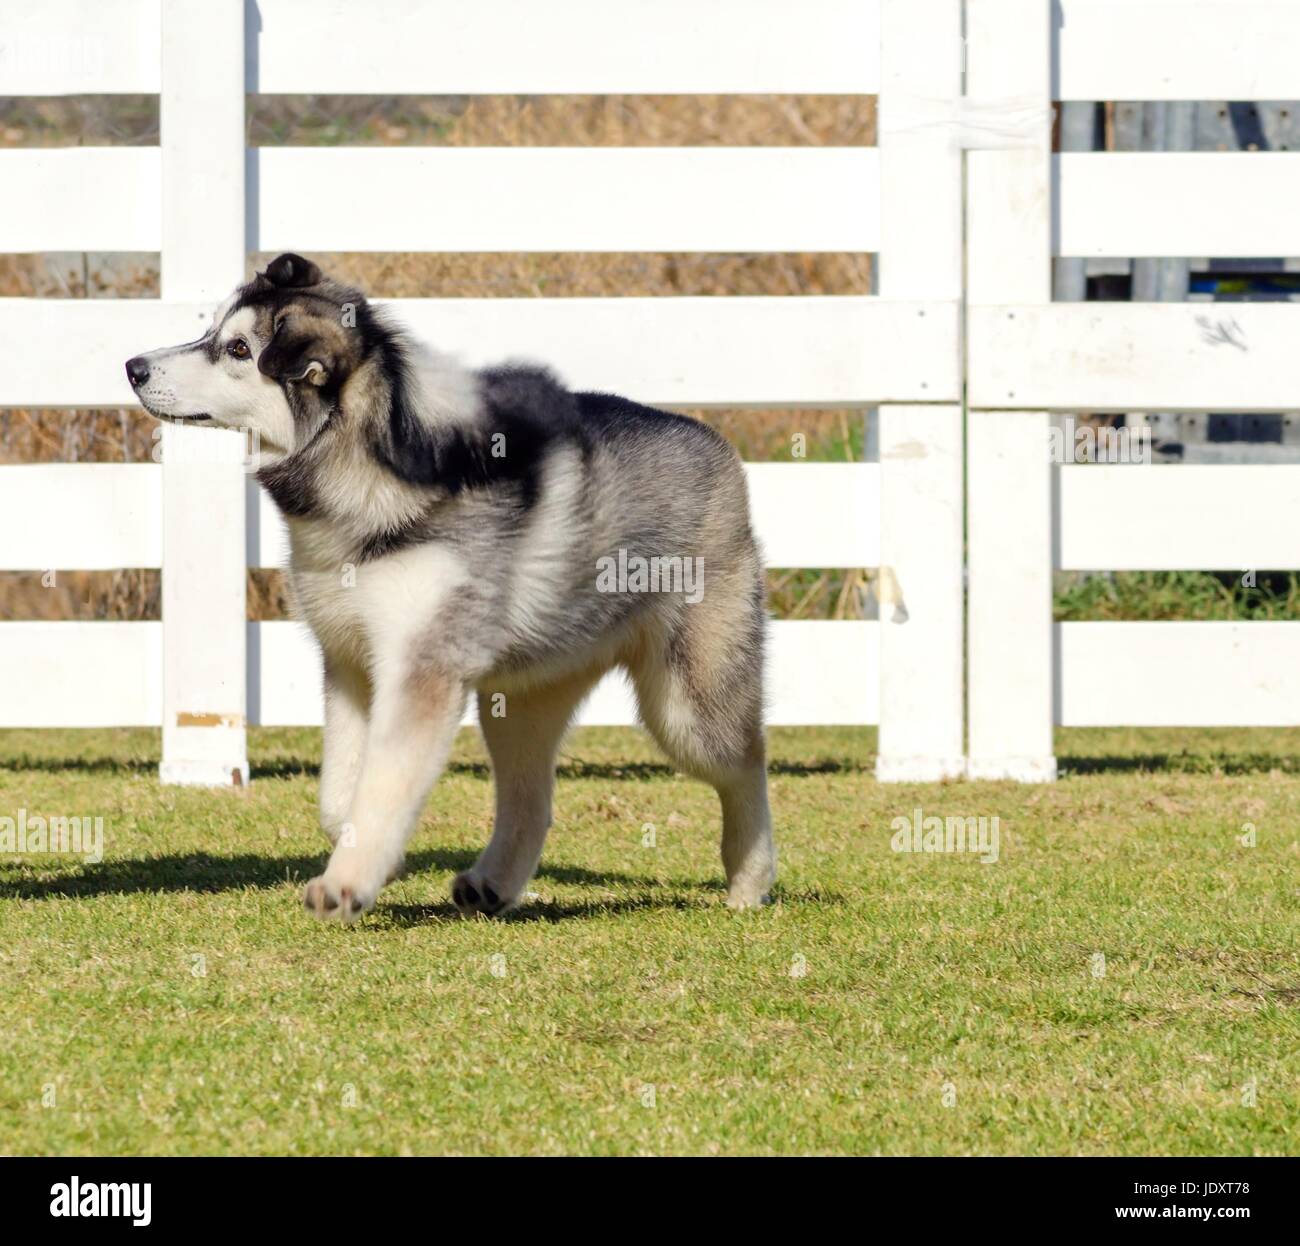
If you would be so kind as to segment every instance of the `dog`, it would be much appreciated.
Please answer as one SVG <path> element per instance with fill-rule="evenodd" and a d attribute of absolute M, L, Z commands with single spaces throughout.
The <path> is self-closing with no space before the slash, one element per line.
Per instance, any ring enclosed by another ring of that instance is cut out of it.
<path fill-rule="evenodd" d="M 303 904 L 318 918 L 348 922 L 365 913 L 402 866 L 404 852 L 474 691 L 494 779 L 495 815 L 491 840 L 474 865 L 454 878 L 452 897 L 461 914 L 498 915 L 517 904 L 539 863 L 552 814 L 555 761 L 562 737 L 589 690 L 613 667 L 629 675 L 645 726 L 679 768 L 714 785 L 722 807 L 721 850 L 732 908 L 763 904 L 776 877 L 763 732 L 764 581 L 740 459 L 722 437 L 698 421 L 604 393 L 570 392 L 545 368 L 514 363 L 474 370 L 415 341 L 359 291 L 330 279 L 301 255 L 283 254 L 217 308 L 210 330 L 195 342 L 141 354 L 126 362 L 127 378 L 144 409 L 159 420 L 243 431 L 258 446 L 258 479 L 284 516 L 290 539 L 289 581 L 296 613 L 310 625 L 323 655 L 325 725 L 319 799 L 321 825 L 333 848 L 324 872 L 306 885 Z"/>

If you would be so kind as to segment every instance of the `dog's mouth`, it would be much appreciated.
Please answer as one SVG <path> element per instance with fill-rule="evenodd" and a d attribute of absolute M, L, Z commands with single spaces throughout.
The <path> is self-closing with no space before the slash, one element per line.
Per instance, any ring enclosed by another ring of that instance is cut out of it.
<path fill-rule="evenodd" d="M 211 422 L 213 418 L 209 413 L 181 414 L 160 412 L 152 409 L 143 403 L 147 412 L 155 418 L 165 422 L 176 424 L 185 424 L 193 422 Z"/>

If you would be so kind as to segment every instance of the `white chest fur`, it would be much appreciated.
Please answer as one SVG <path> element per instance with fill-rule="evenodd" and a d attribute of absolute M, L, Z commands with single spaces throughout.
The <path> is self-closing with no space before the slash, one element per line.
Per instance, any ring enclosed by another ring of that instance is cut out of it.
<path fill-rule="evenodd" d="M 420 544 L 369 562 L 357 562 L 326 520 L 290 520 L 291 549 L 290 575 L 296 613 L 311 627 L 326 656 L 372 669 L 375 662 L 401 656 L 419 637 L 428 637 L 444 605 L 469 578 L 464 562 L 449 547 L 434 543 Z"/>

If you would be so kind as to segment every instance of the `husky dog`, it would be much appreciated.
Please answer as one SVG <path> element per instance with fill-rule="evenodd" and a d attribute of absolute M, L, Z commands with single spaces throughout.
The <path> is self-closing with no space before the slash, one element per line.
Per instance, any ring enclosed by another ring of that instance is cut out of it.
<path fill-rule="evenodd" d="M 323 873 L 306 885 L 303 904 L 318 917 L 349 921 L 372 908 L 380 890 L 401 868 L 406 844 L 450 749 L 470 690 L 475 690 L 495 784 L 494 833 L 475 865 L 455 878 L 451 895 L 462 914 L 497 914 L 516 904 L 537 867 L 549 825 L 557 748 L 580 703 L 607 670 L 621 666 L 631 678 L 644 723 L 676 765 L 716 787 L 722 808 L 722 855 L 731 907 L 760 905 L 774 880 L 775 862 L 767 797 L 762 716 L 765 613 L 761 561 L 750 529 L 744 472 L 734 450 L 705 424 L 606 394 L 569 392 L 546 369 L 512 364 L 473 371 L 410 340 L 358 291 L 333 281 L 300 255 L 284 254 L 226 300 L 201 340 L 132 357 L 125 369 L 142 406 L 161 420 L 249 430 L 260 446 L 258 478 L 285 517 L 291 544 L 289 575 L 297 611 L 313 629 L 324 658 L 325 718 L 319 816 L 334 849 Z M 626 574 L 651 562 L 702 569 L 703 583 L 686 592 L 680 577 Z"/>

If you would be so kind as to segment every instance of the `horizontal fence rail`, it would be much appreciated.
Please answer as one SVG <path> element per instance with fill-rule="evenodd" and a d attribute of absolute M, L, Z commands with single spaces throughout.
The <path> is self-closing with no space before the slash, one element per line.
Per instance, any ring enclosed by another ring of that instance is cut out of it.
<path fill-rule="evenodd" d="M 1123 412 L 1145 410 L 1263 412 L 1300 409 L 1300 306 L 1289 304 L 1151 304 L 1115 302 L 970 307 L 969 314 L 969 402 L 975 408 Z"/>
<path fill-rule="evenodd" d="M 0 568 L 31 571 L 162 567 L 162 467 L 152 464 L 36 464 L 0 466 Z M 768 567 L 866 568 L 879 565 L 880 468 L 874 464 L 794 463 L 751 463 L 746 465 L 755 528 Z M 248 487 L 247 566 L 282 568 L 288 561 L 287 531 L 278 509 L 251 480 Z"/>
<path fill-rule="evenodd" d="M 1052 0 L 1057 53 L 1053 89 L 1057 100 L 1286 100 L 1296 98 L 1296 70 L 1293 51 L 1300 43 L 1300 8 L 1286 0 Z"/>
<path fill-rule="evenodd" d="M 1053 252 L 1062 256 L 1259 257 L 1300 255 L 1300 219 L 1280 207 L 1300 200 L 1300 153 L 1286 152 L 1066 153 L 1053 157 L 1057 218 Z"/>
<path fill-rule="evenodd" d="M 605 0 L 475 0 L 474 4 L 368 0 L 363 17 L 352 0 L 261 0 L 247 5 L 245 78 L 250 92 L 303 94 L 470 94 L 875 93 L 879 80 L 879 0 L 708 0 L 622 0 L 615 13 Z M 44 0 L 6 14 L 5 40 L 0 47 L 0 94 L 158 93 L 161 81 L 157 50 L 160 33 L 159 0 Z"/>
<path fill-rule="evenodd" d="M 878 722 L 878 624 L 861 621 L 775 621 L 769 627 L 768 722 L 780 725 L 864 725 Z M 295 623 L 266 623 L 249 625 L 256 633 L 250 636 L 250 717 L 266 725 L 318 725 L 321 721 L 320 664 L 313 639 L 304 627 Z M 616 672 L 604 677 L 577 719 L 582 725 L 632 725 L 638 721 L 631 691 L 623 676 Z M 835 680 L 825 679 L 827 664 L 838 673 Z M 472 721 L 472 705 L 465 721 Z"/>
<path fill-rule="evenodd" d="M 251 249 L 442 251 L 669 251 L 869 252 L 879 250 L 879 160 L 870 148 L 353 148 L 261 148 L 256 154 Z M 384 211 L 360 218 L 351 194 L 321 194 L 322 187 L 362 184 Z"/>
<path fill-rule="evenodd" d="M 957 303 L 887 303 L 871 296 L 741 297 L 381 300 L 414 335 L 477 366 L 510 358 L 545 361 L 575 388 L 624 392 L 642 402 L 678 407 L 713 406 L 851 407 L 886 401 L 958 401 L 961 387 L 959 361 L 953 349 L 959 314 Z M 0 299 L 0 340 L 25 342 L 0 371 L 0 406 L 134 406 L 123 361 L 140 351 L 200 337 L 210 322 L 211 306 L 179 306 L 144 300 Z"/>
<path fill-rule="evenodd" d="M 163 670 L 159 657 L 163 641 L 162 622 L 60 621 L 56 622 L 0 622 L 0 680 L 6 691 L 0 702 L 0 727 L 82 727 L 159 726 L 163 723 Z"/>
<path fill-rule="evenodd" d="M 1300 726 L 1300 623 L 1098 623 L 1055 624 L 1059 658 L 1054 718 L 1062 726 Z M 0 677 L 8 691 L 0 706 L 0 727 L 157 726 L 162 716 L 161 681 L 157 660 L 161 623 L 0 622 Z M 864 725 L 878 722 L 879 704 L 874 696 L 878 623 L 779 621 L 771 625 L 772 675 L 769 721 L 776 725 Z M 254 725 L 320 725 L 321 719 L 319 658 L 311 635 L 300 623 L 249 623 L 249 722 Z M 587 725 L 630 725 L 636 721 L 633 700 L 621 677 L 614 674 L 601 683 L 580 720 Z M 824 680 L 825 664 L 834 662 L 843 679 Z"/>
<path fill-rule="evenodd" d="M 1300 726 L 1300 622 L 1074 622 L 1054 625 L 1058 657 L 1054 720 L 1063 726 L 1242 727 L 1255 726 L 1278 727 Z"/>
<path fill-rule="evenodd" d="M 869 568 L 879 565 L 880 499 L 880 468 L 874 464 L 801 463 L 749 463 L 745 464 L 754 526 L 766 565 L 775 568 Z M 254 522 L 249 525 L 248 565 L 271 567 L 285 566 L 289 554 L 287 528 L 267 494 L 256 491 L 251 500 L 256 508 Z"/>
<path fill-rule="evenodd" d="M 348 0 L 262 0 L 246 22 L 246 78 L 250 91 L 302 94 L 528 93 L 533 94 L 811 93 L 870 94 L 879 90 L 878 0 L 708 0 L 626 0 L 613 22 L 605 0 L 552 0 L 542 8 L 528 0 L 478 0 L 472 5 L 414 5 L 404 0 L 369 0 L 365 22 Z M 1055 98 L 1062 100 L 1267 100 L 1295 98 L 1293 48 L 1300 43 L 1300 12 L 1286 0 L 1058 0 Z M 160 25 L 158 0 L 47 0 L 6 14 L 6 37 L 0 49 L 0 94 L 158 93 L 162 81 L 157 53 Z M 592 30 L 601 31 L 600 56 L 589 53 Z"/>
<path fill-rule="evenodd" d="M 162 678 L 158 655 L 163 639 L 160 622 L 59 622 L 0 622 L 0 727 L 63 727 L 158 726 L 163 718 Z M 776 621 L 770 625 L 768 721 L 776 725 L 866 725 L 878 722 L 878 625 L 870 621 Z M 321 662 L 314 638 L 304 625 L 294 622 L 248 623 L 248 720 L 252 726 L 320 725 L 322 721 Z M 601 682 L 579 716 L 582 725 L 631 725 L 637 722 L 633 697 L 621 674 L 613 673 Z M 464 722 L 474 722 L 472 701 Z M 833 681 L 824 677 L 828 667 L 837 673 Z"/>
<path fill-rule="evenodd" d="M 71 250 L 159 252 L 162 238 L 161 182 L 161 150 L 157 147 L 72 147 L 0 150 L 0 181 L 5 185 L 8 197 L 0 242 L 6 250 L 17 253 Z"/>
<path fill-rule="evenodd" d="M 1190 465 L 1145 467 L 1134 465 L 1072 465 L 1058 468 L 1054 529 L 1057 535 L 1056 568 L 1064 570 L 1271 570 L 1300 567 L 1300 465 Z"/>
<path fill-rule="evenodd" d="M 880 248 L 880 162 L 873 148 L 284 148 L 255 149 L 248 153 L 250 249 L 322 251 L 485 251 L 874 252 Z M 1053 157 L 1055 202 L 1053 254 L 1084 257 L 1203 256 L 1252 258 L 1300 254 L 1300 221 L 1277 206 L 1300 198 L 1300 153 L 1093 153 L 1061 153 Z M 161 241 L 159 148 L 85 148 L 0 151 L 0 178 L 10 191 L 5 224 L 5 248 L 16 253 L 66 250 L 157 251 Z M 322 194 L 322 187 L 362 185 L 382 209 L 360 215 L 351 194 Z"/>
<path fill-rule="evenodd" d="M 0 568 L 15 571 L 146 569 L 162 567 L 162 468 L 156 464 L 74 463 L 0 466 Z"/>
<path fill-rule="evenodd" d="M 248 249 L 273 251 L 602 252 L 871 252 L 879 249 L 879 154 L 869 148 L 257 148 L 247 155 Z M 161 159 L 158 147 L 0 150 L 0 179 L 10 196 L 4 229 L 6 250 L 35 252 L 69 250 L 158 251 L 161 244 Z M 355 189 L 364 185 L 371 209 L 359 213 Z"/>

